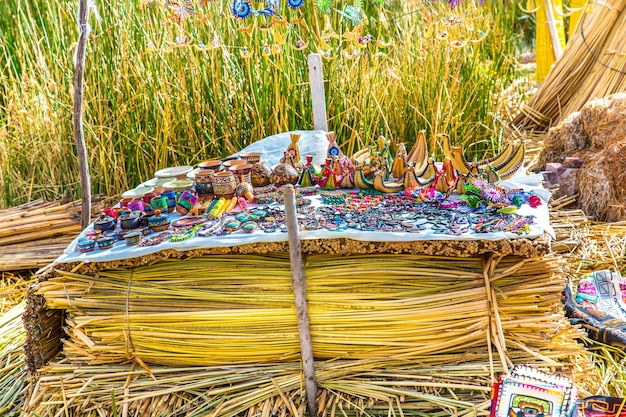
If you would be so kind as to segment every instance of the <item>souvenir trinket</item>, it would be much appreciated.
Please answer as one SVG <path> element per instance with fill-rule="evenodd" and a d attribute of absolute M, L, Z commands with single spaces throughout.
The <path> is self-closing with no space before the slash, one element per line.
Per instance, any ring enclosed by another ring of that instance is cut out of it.
<path fill-rule="evenodd" d="M 250 164 L 254 165 L 260 161 L 262 154 L 261 152 L 246 152 L 244 153 L 240 153 L 239 157 L 240 156 L 242 160 L 244 160 Z"/>
<path fill-rule="evenodd" d="M 134 229 L 139 227 L 139 216 L 135 212 L 131 212 L 123 211 L 119 218 L 121 229 L 126 230 Z"/>
<path fill-rule="evenodd" d="M 97 240 L 98 248 L 102 250 L 109 249 L 114 245 L 116 238 L 111 236 L 107 236 L 105 237 L 101 237 Z"/>
<path fill-rule="evenodd" d="M 241 225 L 241 222 L 234 217 L 229 217 L 224 219 L 223 225 L 229 232 L 233 232 L 239 229 Z"/>
<path fill-rule="evenodd" d="M 308 155 L 306 157 L 306 164 L 303 169 L 299 179 L 298 184 L 303 187 L 309 187 L 317 184 L 318 179 L 321 175 L 321 167 L 317 166 L 312 163 L 313 157 L 314 156 Z"/>
<path fill-rule="evenodd" d="M 399 179 L 403 177 L 406 170 L 406 166 L 407 152 L 404 144 L 400 143 L 391 167 L 391 175 L 395 178 Z"/>
<path fill-rule="evenodd" d="M 235 192 L 237 185 L 236 179 L 233 173 L 229 171 L 224 171 L 216 173 L 213 177 L 213 190 L 216 198 L 232 198 Z"/>
<path fill-rule="evenodd" d="M 190 180 L 185 179 L 183 180 L 177 180 L 166 183 L 163 185 L 164 193 L 170 194 L 167 192 L 171 191 L 177 194 L 179 194 L 185 191 L 190 191 L 194 184 L 194 182 Z"/>
<path fill-rule="evenodd" d="M 248 163 L 247 162 L 243 160 L 239 159 L 228 159 L 230 160 L 225 160 L 223 163 L 224 170 L 229 170 L 233 167 L 237 165 L 244 164 Z"/>
<path fill-rule="evenodd" d="M 196 204 L 198 199 L 195 195 L 188 191 L 184 191 L 180 196 L 177 202 L 176 211 L 182 216 L 188 214 L 191 209 Z"/>
<path fill-rule="evenodd" d="M 82 238 L 81 237 L 78 241 L 77 246 L 80 251 L 80 252 L 85 253 L 93 251 L 95 247 L 96 243 L 96 241 L 92 239 Z"/>
<path fill-rule="evenodd" d="M 237 187 L 235 194 L 244 198 L 249 202 L 252 203 L 254 202 L 254 192 L 253 188 L 251 184 L 247 182 L 241 182 Z"/>
<path fill-rule="evenodd" d="M 167 197 L 161 195 L 153 198 L 149 201 L 151 201 L 151 207 L 154 212 L 158 210 L 163 213 L 167 213 L 168 211 Z"/>
<path fill-rule="evenodd" d="M 167 204 L 167 212 L 171 212 L 170 213 L 174 212 L 176 205 L 176 192 L 171 190 L 165 190 L 161 195 L 166 198 Z"/>
<path fill-rule="evenodd" d="M 258 162 L 253 165 L 251 172 L 251 185 L 255 187 L 261 187 L 268 186 L 271 182 L 272 170 L 268 163 L 262 162 Z"/>
<path fill-rule="evenodd" d="M 249 222 L 246 222 L 241 225 L 241 229 L 246 233 L 252 233 L 257 230 L 258 226 L 256 222 L 252 221 L 247 221 Z"/>
<path fill-rule="evenodd" d="M 270 181 L 273 185 L 279 186 L 289 184 L 295 185 L 299 178 L 299 174 L 297 170 L 291 165 L 287 163 L 281 163 L 275 167 L 271 174 Z"/>
<path fill-rule="evenodd" d="M 245 163 L 238 164 L 230 168 L 230 171 L 234 174 L 238 184 L 245 183 L 250 183 L 251 179 L 251 175 L 252 165 L 244 162 Z"/>
<path fill-rule="evenodd" d="M 167 215 L 162 214 L 160 210 L 155 210 L 154 216 L 150 217 L 148 221 L 148 227 L 155 232 L 159 232 L 165 230 L 170 227 L 170 221 Z"/>
<path fill-rule="evenodd" d="M 153 187 L 153 192 L 158 195 L 163 192 L 164 188 L 163 187 L 164 184 L 170 182 L 174 181 L 177 179 L 174 177 L 165 177 L 163 178 L 154 178 L 144 183 L 145 186 Z"/>
<path fill-rule="evenodd" d="M 139 244 L 141 241 L 142 237 L 142 233 L 138 231 L 134 231 L 126 234 L 125 237 L 126 245 L 130 246 L 134 246 Z"/>
<path fill-rule="evenodd" d="M 185 165 L 183 166 L 178 166 L 165 168 L 158 171 L 154 173 L 154 176 L 159 179 L 163 178 L 167 178 L 174 177 L 179 180 L 185 180 L 186 176 L 188 172 L 192 171 L 193 167 L 191 166 Z"/>
<path fill-rule="evenodd" d="M 209 160 L 201 162 L 198 164 L 199 172 L 200 172 L 204 170 L 211 170 L 216 173 L 223 170 L 223 166 L 221 161 L 219 160 Z"/>
<path fill-rule="evenodd" d="M 106 231 L 114 229 L 116 224 L 116 220 L 113 216 L 108 216 L 103 213 L 99 217 L 94 224 L 94 230 L 97 230 Z"/>
<path fill-rule="evenodd" d="M 144 210 L 143 200 L 139 199 L 133 199 L 132 201 L 128 203 L 127 208 L 131 211 L 138 211 L 140 212 Z"/>
<path fill-rule="evenodd" d="M 282 163 L 286 163 L 290 165 L 298 171 L 302 166 L 299 148 L 297 144 L 299 140 L 301 135 L 296 133 L 290 133 L 291 142 L 284 153 L 284 157 L 279 161 Z"/>
<path fill-rule="evenodd" d="M 194 180 L 194 184 L 196 192 L 199 196 L 205 196 L 213 193 L 213 176 L 216 171 L 209 169 L 202 169 L 195 174 Z"/>
<path fill-rule="evenodd" d="M 102 232 L 102 230 L 96 229 L 89 231 L 85 234 L 87 238 L 93 240 L 97 240 L 100 236 Z"/>

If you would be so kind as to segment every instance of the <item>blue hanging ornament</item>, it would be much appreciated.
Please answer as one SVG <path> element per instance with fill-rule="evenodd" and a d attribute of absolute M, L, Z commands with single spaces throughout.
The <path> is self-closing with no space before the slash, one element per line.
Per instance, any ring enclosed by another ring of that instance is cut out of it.
<path fill-rule="evenodd" d="M 247 17 L 252 13 L 252 9 L 249 3 L 246 2 L 242 0 L 234 0 L 232 11 L 235 17 L 243 19 Z"/>
<path fill-rule="evenodd" d="M 288 0 L 288 6 L 292 8 L 292 9 L 296 9 L 302 6 L 304 1 L 305 0 Z"/>

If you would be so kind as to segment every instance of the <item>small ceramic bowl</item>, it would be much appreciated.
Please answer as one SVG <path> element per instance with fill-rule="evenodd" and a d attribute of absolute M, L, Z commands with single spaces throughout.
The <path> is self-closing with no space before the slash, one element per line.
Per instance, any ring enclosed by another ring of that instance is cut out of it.
<path fill-rule="evenodd" d="M 163 184 L 174 181 L 177 179 L 174 177 L 167 177 L 165 178 L 154 178 L 145 182 L 143 186 L 151 187 L 153 188 L 153 192 L 158 195 L 159 194 L 163 191 Z"/>
<path fill-rule="evenodd" d="M 184 180 L 188 172 L 190 172 L 193 168 L 192 166 L 185 165 L 181 166 L 178 166 L 165 168 L 158 171 L 154 173 L 156 178 L 161 178 L 174 177 L 178 179 Z"/>
<path fill-rule="evenodd" d="M 109 236 L 105 237 L 100 237 L 97 241 L 97 242 L 99 249 L 103 250 L 110 249 L 114 244 L 116 240 L 117 239 L 113 236 Z"/>
<path fill-rule="evenodd" d="M 228 170 L 232 167 L 239 164 L 243 164 L 248 163 L 244 160 L 240 159 L 232 159 L 230 160 L 224 161 L 223 164 L 225 170 Z"/>
<path fill-rule="evenodd" d="M 262 153 L 260 152 L 243 152 L 245 153 L 241 153 L 238 155 L 242 158 L 241 159 L 246 161 L 250 164 L 254 164 L 260 161 Z"/>
<path fill-rule="evenodd" d="M 139 186 L 139 187 L 126 191 L 122 193 L 122 197 L 125 198 L 137 199 L 142 197 L 145 193 L 146 194 L 154 192 L 154 187 L 152 186 Z"/>
<path fill-rule="evenodd" d="M 86 238 L 82 238 L 78 240 L 77 246 L 80 251 L 80 252 L 85 253 L 90 252 L 94 250 L 96 244 L 96 240 Z"/>
<path fill-rule="evenodd" d="M 194 181 L 183 179 L 185 180 L 177 180 L 173 181 L 163 184 L 164 192 L 171 191 L 178 193 L 191 190 L 194 184 Z"/>
<path fill-rule="evenodd" d="M 125 237 L 126 245 L 131 246 L 133 246 L 137 245 L 141 242 L 142 236 L 143 236 L 141 232 L 137 231 L 133 231 L 126 234 Z"/>

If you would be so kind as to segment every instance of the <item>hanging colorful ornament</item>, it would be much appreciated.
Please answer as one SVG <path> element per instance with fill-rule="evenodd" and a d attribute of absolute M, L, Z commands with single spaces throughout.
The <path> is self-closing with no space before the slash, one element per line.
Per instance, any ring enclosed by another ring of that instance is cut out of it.
<path fill-rule="evenodd" d="M 247 17 L 252 13 L 252 9 L 249 3 L 246 2 L 242 0 L 234 0 L 232 11 L 235 17 L 243 19 Z"/>
<path fill-rule="evenodd" d="M 288 6 L 292 8 L 292 9 L 296 9 L 302 6 L 303 4 L 303 0 L 288 0 Z"/>
<path fill-rule="evenodd" d="M 240 56 L 245 59 L 251 58 L 252 54 L 247 47 L 244 46 L 240 51 Z"/>

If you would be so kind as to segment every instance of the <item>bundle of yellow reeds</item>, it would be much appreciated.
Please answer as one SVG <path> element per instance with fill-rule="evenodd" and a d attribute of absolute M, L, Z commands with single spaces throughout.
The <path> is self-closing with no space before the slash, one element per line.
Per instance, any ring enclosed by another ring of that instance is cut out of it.
<path fill-rule="evenodd" d="M 51 364 L 43 370 L 44 375 L 37 381 L 27 406 L 27 416 L 42 415 L 69 415 L 92 416 L 111 415 L 134 416 L 157 415 L 165 417 L 236 416 L 303 416 L 305 412 L 302 375 L 298 363 L 275 363 L 258 366 L 249 365 L 187 368 L 155 366 L 150 368 L 150 373 L 138 365 L 80 366 L 61 362 Z M 491 382 L 487 371 L 488 363 L 460 363 L 435 368 L 418 364 L 407 364 L 390 367 L 385 364 L 359 361 L 331 361 L 317 365 L 317 381 L 320 388 L 316 398 L 320 416 L 441 415 L 475 416 L 488 414 Z"/>
<path fill-rule="evenodd" d="M 28 286 L 34 283 L 35 281 L 31 274 L 26 272 L 17 273 L 1 272 L 0 275 L 0 314 L 4 313 L 23 301 L 26 297 Z"/>
<path fill-rule="evenodd" d="M 28 382 L 28 378 L 22 345 L 25 338 L 25 331 L 22 325 L 21 316 L 24 310 L 24 302 L 22 302 L 0 316 L 0 414 L 4 417 L 16 417 L 22 415 L 22 407 L 24 399 L 24 390 Z"/>
<path fill-rule="evenodd" d="M 515 362 L 567 364 L 581 349 L 573 340 L 580 332 L 571 328 L 560 313 L 560 292 L 564 283 L 553 258 L 484 257 L 460 258 L 386 254 L 343 257 L 324 255 L 308 256 L 306 262 L 307 292 L 314 356 L 320 359 L 411 360 L 435 366 L 458 361 L 460 357 L 483 362 L 500 362 L 506 367 Z M 68 339 L 63 341 L 65 354 L 75 362 L 94 364 L 118 363 L 137 358 L 152 364 L 201 366 L 290 361 L 299 359 L 299 345 L 288 258 L 282 256 L 212 255 L 180 261 L 167 261 L 130 269 L 105 270 L 92 275 L 58 270 L 57 277 L 38 284 L 38 293 L 43 295 L 48 308 L 66 310 Z M 498 353 L 493 358 L 492 345 Z"/>
<path fill-rule="evenodd" d="M 605 1 L 594 1 L 590 11 L 584 12 L 578 24 L 576 33 L 569 41 L 562 55 L 555 63 L 552 69 L 537 92 L 512 123 L 520 130 L 535 131 L 545 131 L 564 117 L 581 108 L 583 104 L 593 97 L 603 97 L 626 89 L 625 64 L 624 58 L 625 46 L 624 35 L 626 27 L 626 0 L 607 0 Z"/>
<path fill-rule="evenodd" d="M 20 271 L 40 268 L 54 261 L 81 230 L 80 223 L 81 201 L 58 200 L 53 202 L 46 202 L 42 200 L 37 200 L 23 205 L 0 211 L 0 271 Z M 95 215 L 104 201 L 103 196 L 95 196 L 93 200 L 94 204 L 92 215 Z"/>

